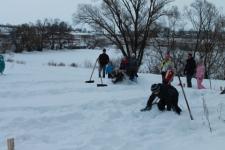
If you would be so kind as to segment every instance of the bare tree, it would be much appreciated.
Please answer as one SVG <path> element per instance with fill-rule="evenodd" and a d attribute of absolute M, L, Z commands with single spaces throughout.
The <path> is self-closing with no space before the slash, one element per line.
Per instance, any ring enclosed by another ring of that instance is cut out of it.
<path fill-rule="evenodd" d="M 221 44 L 224 45 L 224 38 L 222 35 L 225 28 L 224 23 L 224 18 L 217 8 L 211 3 L 205 0 L 194 0 L 196 1 L 191 4 L 191 8 L 187 10 L 187 15 L 192 24 L 193 29 L 196 31 L 196 35 L 195 39 L 193 39 L 195 45 L 194 52 L 194 57 L 197 52 L 198 52 L 199 56 L 204 59 L 204 63 L 206 68 L 206 77 L 209 78 L 211 74 L 213 74 L 217 71 L 213 69 L 216 68 L 221 67 L 222 64 L 224 64 L 224 55 L 221 53 L 225 50 L 221 46 Z"/>
<path fill-rule="evenodd" d="M 159 59 L 161 62 L 164 58 L 164 53 L 170 53 L 173 59 L 172 59 L 174 66 L 174 67 L 178 73 L 181 73 L 181 71 L 184 65 L 183 56 L 185 52 L 182 50 L 181 45 L 183 45 L 184 41 L 182 40 L 185 40 L 178 36 L 178 29 L 183 30 L 184 26 L 183 21 L 181 18 L 181 14 L 179 11 L 177 6 L 172 6 L 167 12 L 167 13 L 161 22 L 159 22 L 158 27 L 161 31 L 160 32 L 160 36 L 161 38 L 158 37 L 154 38 L 153 43 L 154 50 L 156 50 Z"/>
<path fill-rule="evenodd" d="M 49 48 L 48 47 L 49 44 L 53 50 L 57 44 L 60 50 L 61 49 L 63 48 L 64 44 L 68 43 L 68 40 L 70 40 L 74 37 L 71 33 L 72 29 L 72 27 L 66 23 L 57 19 L 53 19 L 55 20 L 53 21 L 46 19 L 44 21 L 38 20 L 37 20 L 36 24 L 31 24 L 33 23 L 19 25 L 12 30 L 11 35 L 13 43 L 14 44 L 16 48 L 15 52 L 21 52 L 24 50 L 30 51 L 37 50 L 42 51 L 44 47 L 45 48 Z"/>
<path fill-rule="evenodd" d="M 45 42 L 47 39 L 47 24 L 48 20 L 46 19 L 42 21 L 41 20 L 37 20 L 36 23 L 36 33 L 37 35 L 36 40 L 36 44 L 37 50 L 42 51 L 44 47 Z"/>
<path fill-rule="evenodd" d="M 95 29 L 100 29 L 108 39 L 114 43 L 121 51 L 124 56 L 130 57 L 133 52 L 135 55 L 138 60 L 138 64 L 140 65 L 144 54 L 144 50 L 146 46 L 149 39 L 151 30 L 154 26 L 155 21 L 160 17 L 165 14 L 165 11 L 163 10 L 164 6 L 168 4 L 172 0 L 103 0 L 101 7 L 94 6 L 90 5 L 81 5 L 78 13 L 74 14 L 74 22 L 83 22 L 88 24 Z"/>
<path fill-rule="evenodd" d="M 183 21 L 181 18 L 181 14 L 179 11 L 177 6 L 172 6 L 170 10 L 169 9 L 166 16 L 166 20 L 168 23 L 168 27 L 166 31 L 167 32 L 165 37 L 167 42 L 167 52 L 169 52 L 172 56 L 173 59 L 172 60 L 175 68 L 178 73 L 181 73 L 182 68 L 184 65 L 183 57 L 184 53 L 184 51 L 182 50 L 180 50 L 180 43 L 183 43 L 182 38 L 177 36 L 178 32 L 178 28 L 181 29 L 183 29 Z"/>

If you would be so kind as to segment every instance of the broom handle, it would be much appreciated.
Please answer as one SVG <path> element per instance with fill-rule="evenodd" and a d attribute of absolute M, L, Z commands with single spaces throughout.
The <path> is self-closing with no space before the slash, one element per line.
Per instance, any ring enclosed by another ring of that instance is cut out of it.
<path fill-rule="evenodd" d="M 103 84 L 102 77 L 100 77 L 101 81 L 101 84 Z"/>
<path fill-rule="evenodd" d="M 93 68 L 90 78 L 90 80 L 88 81 L 90 81 L 94 72 L 98 59 L 97 58 Z"/>
<path fill-rule="evenodd" d="M 189 113 L 191 120 L 194 120 L 192 115 L 191 112 L 188 102 L 186 96 L 182 83 L 180 77 L 180 75 L 178 75 L 178 77 L 182 90 L 186 103 Z"/>

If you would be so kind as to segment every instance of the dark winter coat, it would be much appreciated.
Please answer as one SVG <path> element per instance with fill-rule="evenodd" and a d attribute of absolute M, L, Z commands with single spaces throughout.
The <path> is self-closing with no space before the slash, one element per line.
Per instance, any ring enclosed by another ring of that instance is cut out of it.
<path fill-rule="evenodd" d="M 109 56 L 105 53 L 103 53 L 99 55 L 98 60 L 100 65 L 103 66 L 104 66 L 109 63 Z"/>
<path fill-rule="evenodd" d="M 152 93 L 149 98 L 147 103 L 147 107 L 150 107 L 151 109 L 152 104 L 156 97 L 158 97 L 160 99 L 158 103 L 158 107 L 160 110 L 164 110 L 165 108 L 165 106 L 167 106 L 167 110 L 171 110 L 171 108 L 177 112 L 179 115 L 181 110 L 178 106 L 178 98 L 179 94 L 177 90 L 173 86 L 169 85 L 161 84 L 159 82 L 160 88 L 160 90 L 158 94 L 156 94 Z"/>
<path fill-rule="evenodd" d="M 187 59 L 185 67 L 184 72 L 185 75 L 189 75 L 193 76 L 195 72 L 196 68 L 196 63 L 193 57 L 189 58 L 191 59 Z"/>
<path fill-rule="evenodd" d="M 3 72 L 5 68 L 5 63 L 4 58 L 1 54 L 0 56 L 0 73 L 4 73 Z"/>
<path fill-rule="evenodd" d="M 131 57 L 128 61 L 127 71 L 133 73 L 137 73 L 138 69 L 138 62 L 136 58 L 135 57 Z"/>

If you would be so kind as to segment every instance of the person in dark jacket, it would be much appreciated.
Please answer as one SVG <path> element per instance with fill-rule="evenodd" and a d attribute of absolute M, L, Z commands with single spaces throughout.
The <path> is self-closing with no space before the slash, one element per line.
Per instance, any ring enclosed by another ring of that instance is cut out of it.
<path fill-rule="evenodd" d="M 177 113 L 179 116 L 181 112 L 182 111 L 178 105 L 178 98 L 179 94 L 175 87 L 172 87 L 174 86 L 158 83 L 160 84 L 153 84 L 151 87 L 152 94 L 150 96 L 148 100 L 147 104 L 145 108 L 141 109 L 141 111 L 147 111 L 151 110 L 153 102 L 157 96 L 159 98 L 159 102 L 157 103 L 159 111 L 164 111 L 166 108 L 169 111 L 171 111 L 171 109 Z"/>
<path fill-rule="evenodd" d="M 132 55 L 128 61 L 128 63 L 127 72 L 126 72 L 129 77 L 129 79 L 133 81 L 135 77 L 138 77 L 137 73 L 138 71 L 138 62 L 136 58 L 134 53 L 132 53 Z"/>
<path fill-rule="evenodd" d="M 192 87 L 192 83 L 191 81 L 195 73 L 196 67 L 196 63 L 194 59 L 195 58 L 193 58 L 191 53 L 188 54 L 188 60 L 187 58 L 186 63 L 184 71 L 184 75 L 186 75 L 187 83 L 187 87 Z"/>
<path fill-rule="evenodd" d="M 0 55 L 0 72 L 2 75 L 5 68 L 5 63 L 3 55 Z"/>
<path fill-rule="evenodd" d="M 99 55 L 98 59 L 99 65 L 99 77 L 101 77 L 101 72 L 103 72 L 103 78 L 105 78 L 105 74 L 106 66 L 109 62 L 109 57 L 106 53 L 106 49 L 103 49 L 103 53 Z"/>

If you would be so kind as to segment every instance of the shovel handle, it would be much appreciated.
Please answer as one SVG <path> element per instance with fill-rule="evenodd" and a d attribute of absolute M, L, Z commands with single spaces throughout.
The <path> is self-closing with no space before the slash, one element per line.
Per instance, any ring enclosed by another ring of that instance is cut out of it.
<path fill-rule="evenodd" d="M 98 60 L 97 58 L 93 68 L 91 75 L 89 80 L 91 80 L 93 74 Z"/>

